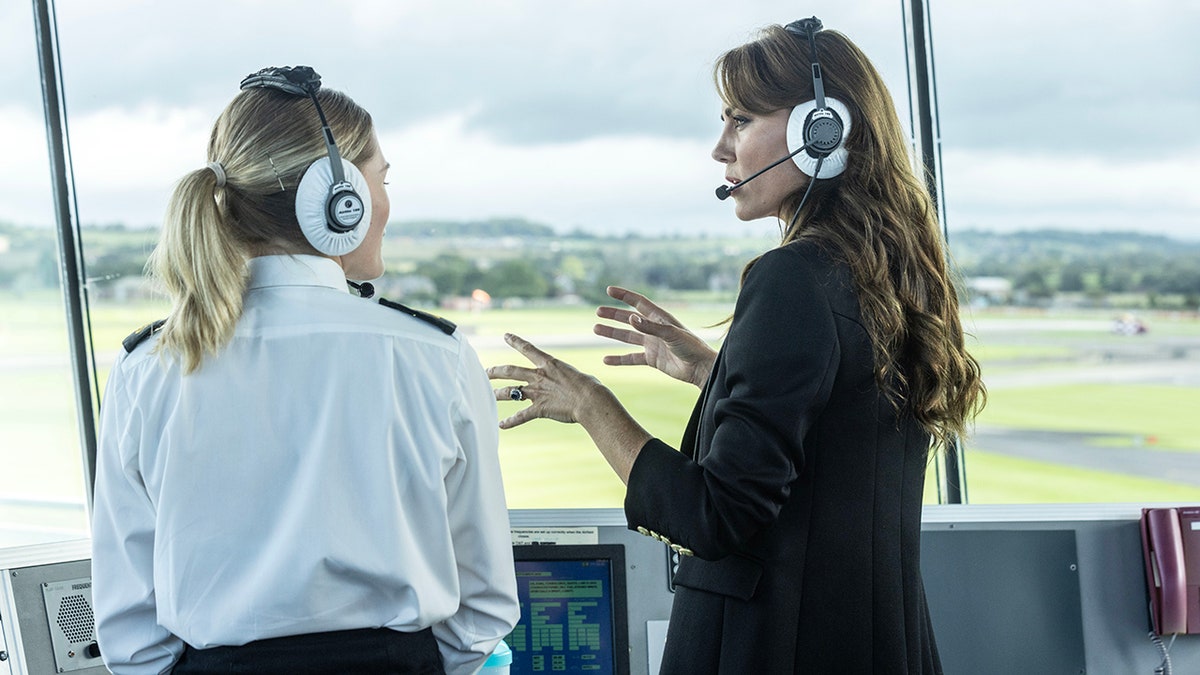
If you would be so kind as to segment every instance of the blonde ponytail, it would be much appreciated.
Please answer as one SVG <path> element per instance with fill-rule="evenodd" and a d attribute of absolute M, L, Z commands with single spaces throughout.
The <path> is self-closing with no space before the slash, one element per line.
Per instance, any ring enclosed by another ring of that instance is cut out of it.
<path fill-rule="evenodd" d="M 246 284 L 246 253 L 237 244 L 222 219 L 217 200 L 218 187 L 216 174 L 210 168 L 189 173 L 180 181 L 172 196 L 159 242 L 148 263 L 152 276 L 158 279 L 174 301 L 159 343 L 159 348 L 181 355 L 185 374 L 197 370 L 205 355 L 215 355 L 232 337 L 235 326 L 240 317 Z"/>

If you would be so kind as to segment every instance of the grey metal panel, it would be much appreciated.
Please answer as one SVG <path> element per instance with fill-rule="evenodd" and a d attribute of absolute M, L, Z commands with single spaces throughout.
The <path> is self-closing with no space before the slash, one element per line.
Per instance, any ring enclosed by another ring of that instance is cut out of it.
<path fill-rule="evenodd" d="M 1014 673 L 1086 673 L 1086 666 L 1075 531 L 949 530 L 926 530 L 922 536 L 922 567 L 933 626 L 944 669 L 948 673 L 971 673 L 975 675 L 1010 675 Z"/>
<path fill-rule="evenodd" d="M 91 577 L 90 560 L 75 561 L 54 563 L 8 570 L 21 636 L 21 648 L 26 675 L 57 675 L 49 623 L 43 592 L 43 584 Z M 73 671 L 78 675 L 99 675 L 109 673 L 102 665 Z"/>
<path fill-rule="evenodd" d="M 600 543 L 624 544 L 626 557 L 626 576 L 628 600 L 628 632 L 630 643 L 630 673 L 635 675 L 648 673 L 647 621 L 668 619 L 673 596 L 668 587 L 669 551 L 666 545 L 630 530 L 623 526 L 601 526 L 599 532 Z"/>
<path fill-rule="evenodd" d="M 923 518 L 925 535 L 934 530 L 952 529 L 959 533 L 999 530 L 1020 531 L 1069 530 L 1075 533 L 1079 562 L 1081 602 L 1088 675 L 1124 675 L 1155 672 L 1161 661 L 1161 656 L 1148 637 L 1150 629 L 1138 518 L 1142 504 L 1052 504 L 1048 505 L 1006 505 L 926 506 Z M 1200 673 L 1200 635 L 1182 635 L 1173 643 L 1170 653 L 1174 673 Z M 976 608 L 963 602 L 957 609 L 953 620 L 970 615 Z M 927 589 L 931 579 L 928 558 L 922 561 Z M 1155 503 L 1156 507 L 1187 504 Z M 1016 552 L 996 553 L 1011 556 Z"/>
<path fill-rule="evenodd" d="M 78 671 L 103 665 L 103 661 L 95 650 L 97 641 L 91 588 L 91 577 L 81 577 L 75 579 L 42 583 L 42 591 L 44 606 L 47 614 L 52 646 L 52 652 L 57 672 L 61 673 Z"/>

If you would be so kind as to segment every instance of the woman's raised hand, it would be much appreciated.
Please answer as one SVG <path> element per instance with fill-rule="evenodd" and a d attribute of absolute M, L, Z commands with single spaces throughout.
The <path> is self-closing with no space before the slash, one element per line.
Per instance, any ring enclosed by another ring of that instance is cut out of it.
<path fill-rule="evenodd" d="M 643 347 L 643 351 L 620 355 L 604 356 L 604 363 L 610 365 L 645 365 L 653 367 L 674 378 L 703 388 L 716 359 L 716 352 L 702 339 L 687 329 L 671 314 L 640 294 L 621 287 L 611 286 L 606 289 L 609 296 L 630 306 L 636 311 L 616 307 L 602 306 L 597 309 L 597 316 L 629 325 L 632 329 L 597 323 L 593 328 L 595 334 L 629 344 Z"/>
<path fill-rule="evenodd" d="M 515 427 L 533 419 L 544 418 L 566 423 L 580 422 L 580 411 L 590 405 L 589 400 L 595 398 L 599 390 L 607 389 L 597 379 L 552 356 L 516 335 L 506 334 L 505 341 L 530 361 L 535 367 L 511 365 L 494 366 L 487 369 L 488 378 L 524 381 L 523 385 L 497 388 L 495 392 L 497 400 L 529 401 L 529 405 L 499 423 L 503 429 Z"/>
<path fill-rule="evenodd" d="M 583 427 L 622 481 L 627 483 L 630 470 L 642 446 L 652 437 L 633 419 L 608 388 L 597 379 L 550 355 L 518 336 L 506 333 L 505 341 L 532 363 L 533 367 L 510 365 L 493 366 L 487 369 L 488 378 L 522 381 L 526 384 L 495 388 L 494 393 L 498 401 L 516 401 L 529 403 L 498 423 L 502 429 L 512 428 L 534 419 L 544 418 L 566 423 L 578 423 Z"/>

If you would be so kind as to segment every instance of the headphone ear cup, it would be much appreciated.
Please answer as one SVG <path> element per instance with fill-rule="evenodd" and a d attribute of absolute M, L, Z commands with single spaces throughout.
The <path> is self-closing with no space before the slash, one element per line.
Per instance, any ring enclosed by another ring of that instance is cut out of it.
<path fill-rule="evenodd" d="M 370 190 L 364 176 L 351 162 L 342 158 L 343 172 L 346 180 L 362 205 L 362 215 L 357 225 L 346 231 L 337 231 L 329 226 L 328 211 L 334 179 L 330 160 L 327 156 L 313 162 L 305 172 L 297 188 L 295 209 L 300 228 L 309 243 L 321 254 L 333 256 L 346 254 L 358 247 L 363 241 L 370 226 L 371 212 Z M 341 183 L 338 192 L 343 192 L 345 186 Z"/>
<path fill-rule="evenodd" d="M 820 176 L 814 176 L 817 166 L 818 155 L 811 153 L 806 149 L 793 156 L 793 160 L 800 170 L 808 176 L 823 179 L 831 178 L 841 174 L 845 169 L 848 156 L 848 152 L 845 147 L 845 141 L 850 132 L 852 123 L 848 108 L 839 100 L 827 97 L 826 106 L 835 113 L 840 120 L 841 133 L 834 148 L 825 158 L 821 166 Z M 816 109 L 815 100 L 795 106 L 790 114 L 787 129 L 787 142 L 789 148 L 798 148 L 808 141 L 805 134 L 809 117 Z M 809 133 L 820 134 L 837 133 L 833 122 L 818 120 L 817 124 L 826 128 L 812 129 Z"/>

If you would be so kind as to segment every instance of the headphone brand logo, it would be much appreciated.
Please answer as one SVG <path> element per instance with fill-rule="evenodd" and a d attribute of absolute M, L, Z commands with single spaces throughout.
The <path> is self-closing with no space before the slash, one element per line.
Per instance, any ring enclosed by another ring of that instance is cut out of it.
<path fill-rule="evenodd" d="M 341 224 L 349 226 L 355 225 L 361 220 L 363 213 L 363 205 L 357 200 L 352 198 L 348 198 L 338 203 L 338 207 L 333 214 L 334 218 Z"/>

